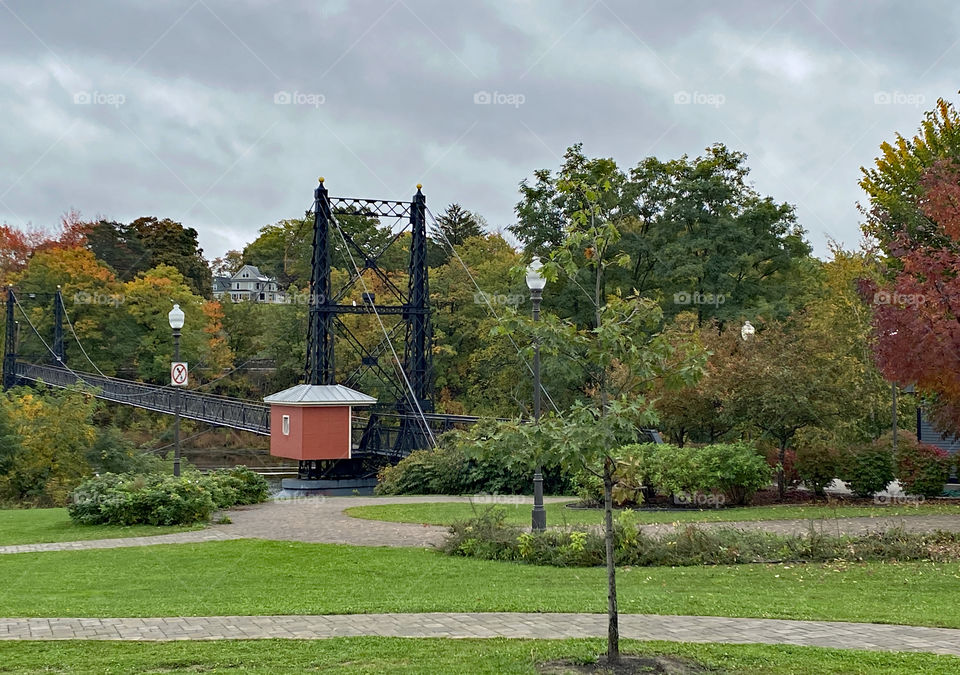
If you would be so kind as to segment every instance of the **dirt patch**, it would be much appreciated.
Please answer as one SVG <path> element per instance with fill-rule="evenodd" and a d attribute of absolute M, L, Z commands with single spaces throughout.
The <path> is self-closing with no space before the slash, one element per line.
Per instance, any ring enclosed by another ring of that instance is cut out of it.
<path fill-rule="evenodd" d="M 717 670 L 709 669 L 696 661 L 668 656 L 653 656 L 622 655 L 619 664 L 609 665 L 603 656 L 594 664 L 581 664 L 566 660 L 546 662 L 538 666 L 538 672 L 544 675 L 569 675 L 580 674 L 603 675 L 698 675 L 704 673 L 717 673 Z"/>

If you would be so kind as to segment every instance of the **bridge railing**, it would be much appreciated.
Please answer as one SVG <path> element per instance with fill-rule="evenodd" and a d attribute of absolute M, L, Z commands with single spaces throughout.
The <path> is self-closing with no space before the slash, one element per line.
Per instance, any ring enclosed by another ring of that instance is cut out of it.
<path fill-rule="evenodd" d="M 48 385 L 62 388 L 75 387 L 79 382 L 96 389 L 98 398 L 168 414 L 175 414 L 177 404 L 177 391 L 173 388 L 135 382 L 68 370 L 50 366 L 36 365 L 18 362 L 16 366 L 17 377 L 26 380 L 41 381 Z M 265 435 L 270 434 L 270 418 L 268 405 L 220 396 L 199 393 L 180 389 L 180 414 L 185 418 Z"/>

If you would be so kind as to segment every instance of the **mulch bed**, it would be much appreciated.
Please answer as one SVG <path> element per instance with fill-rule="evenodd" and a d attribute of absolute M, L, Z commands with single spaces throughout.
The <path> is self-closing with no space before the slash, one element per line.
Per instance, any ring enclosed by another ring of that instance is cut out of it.
<path fill-rule="evenodd" d="M 553 661 L 541 664 L 537 670 L 544 675 L 588 674 L 599 675 L 698 675 L 703 673 L 714 672 L 695 661 L 667 656 L 655 656 L 651 657 L 628 655 L 622 655 L 620 663 L 615 666 L 607 665 L 605 657 L 601 657 L 595 664 L 580 664 L 569 661 Z"/>

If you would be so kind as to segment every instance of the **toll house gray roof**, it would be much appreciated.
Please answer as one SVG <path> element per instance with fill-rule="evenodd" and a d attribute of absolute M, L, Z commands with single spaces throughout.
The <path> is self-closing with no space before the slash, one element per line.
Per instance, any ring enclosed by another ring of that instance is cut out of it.
<path fill-rule="evenodd" d="M 377 399 L 342 385 L 314 385 L 300 384 L 264 398 L 264 402 L 271 404 L 301 406 L 364 406 L 376 404 Z"/>

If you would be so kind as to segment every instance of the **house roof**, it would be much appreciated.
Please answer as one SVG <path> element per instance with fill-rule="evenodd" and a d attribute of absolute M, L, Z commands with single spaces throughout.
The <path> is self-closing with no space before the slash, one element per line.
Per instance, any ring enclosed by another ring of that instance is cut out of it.
<path fill-rule="evenodd" d="M 271 404 L 302 406 L 363 406 L 376 404 L 377 399 L 342 385 L 313 385 L 301 384 L 263 398 L 264 402 Z"/>
<path fill-rule="evenodd" d="M 247 270 L 249 275 L 247 278 L 248 280 L 267 281 L 274 281 L 271 278 L 263 274 L 256 266 L 252 265 L 246 264 L 232 276 L 232 280 L 242 280 L 243 278 L 240 274 L 245 270 Z"/>

